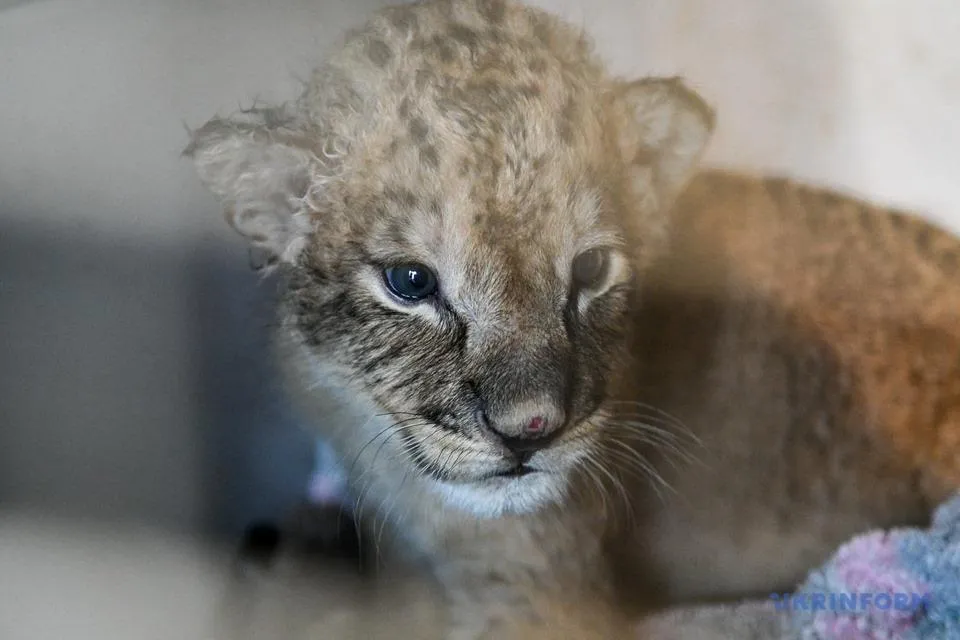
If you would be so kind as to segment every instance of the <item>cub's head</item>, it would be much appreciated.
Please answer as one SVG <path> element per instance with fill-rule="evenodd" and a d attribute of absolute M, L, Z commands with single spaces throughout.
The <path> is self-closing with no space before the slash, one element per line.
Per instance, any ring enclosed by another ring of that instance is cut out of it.
<path fill-rule="evenodd" d="M 388 9 L 349 37 L 335 55 L 312 76 L 298 102 L 212 120 L 195 132 L 189 150 L 204 183 L 222 200 L 228 221 L 285 274 L 284 320 L 320 376 L 360 393 L 390 420 L 405 463 L 459 505 L 481 514 L 528 510 L 562 496 L 570 472 L 603 430 L 601 411 L 625 348 L 624 335 L 642 271 L 665 241 L 667 209 L 696 162 L 712 128 L 712 114 L 701 100 L 676 80 L 654 79 L 626 82 L 606 76 L 581 33 L 539 11 L 497 0 L 454 0 Z"/>

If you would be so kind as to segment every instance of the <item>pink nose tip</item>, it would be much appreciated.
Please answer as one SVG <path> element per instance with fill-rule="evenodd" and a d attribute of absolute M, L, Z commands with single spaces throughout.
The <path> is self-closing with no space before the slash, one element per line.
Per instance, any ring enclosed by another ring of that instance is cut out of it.
<path fill-rule="evenodd" d="M 541 416 L 537 416 L 532 418 L 525 428 L 525 432 L 529 434 L 538 434 L 544 431 L 547 424 L 547 420 Z"/>

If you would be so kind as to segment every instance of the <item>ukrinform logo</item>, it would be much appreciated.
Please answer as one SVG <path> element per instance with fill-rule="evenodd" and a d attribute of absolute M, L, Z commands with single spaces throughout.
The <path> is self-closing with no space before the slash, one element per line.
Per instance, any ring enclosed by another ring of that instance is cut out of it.
<path fill-rule="evenodd" d="M 787 593 L 769 595 L 778 611 L 793 610 L 847 612 L 879 610 L 915 611 L 930 604 L 930 595 L 904 592 L 806 592 L 793 594 Z"/>

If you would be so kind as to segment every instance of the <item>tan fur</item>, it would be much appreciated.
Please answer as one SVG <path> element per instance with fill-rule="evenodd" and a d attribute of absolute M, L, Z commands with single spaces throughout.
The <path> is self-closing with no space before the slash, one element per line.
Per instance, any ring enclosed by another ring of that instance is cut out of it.
<path fill-rule="evenodd" d="M 704 101 L 677 80 L 624 81 L 607 75 L 581 33 L 541 12 L 498 0 L 454 0 L 391 8 L 354 33 L 308 83 L 298 103 L 213 120 L 195 133 L 189 152 L 235 228 L 268 253 L 285 279 L 278 344 L 292 392 L 348 464 L 352 489 L 381 556 L 428 566 L 450 605 L 447 637 L 625 637 L 634 614 L 660 605 L 767 593 L 790 587 L 844 539 L 870 527 L 917 521 L 960 480 L 960 242 L 922 222 L 781 180 L 704 173 L 686 186 L 714 122 Z M 489 415 L 517 437 L 525 414 L 551 415 L 551 445 L 530 458 L 538 473 L 503 478 L 512 458 L 478 416 Z M 416 305 L 393 298 L 383 283 L 382 268 L 404 261 L 423 263 L 439 274 L 440 294 Z M 571 269 L 577 255 L 599 246 L 609 252 L 609 270 L 591 289 L 574 289 Z"/>
<path fill-rule="evenodd" d="M 932 507 L 960 485 L 960 281 L 952 259 L 960 253 L 957 239 L 921 220 L 846 197 L 783 180 L 710 173 L 696 177 L 676 207 L 673 251 L 651 276 L 650 299 L 664 298 L 641 319 L 642 333 L 660 330 L 634 349 L 649 368 L 639 389 L 633 385 L 622 394 L 651 400 L 678 417 L 701 439 L 701 463 L 678 469 L 659 463 L 677 495 L 649 504 L 629 538 L 636 543 L 627 555 L 645 563 L 650 583 L 669 600 L 731 597 L 788 588 L 852 534 L 874 527 L 922 521 Z"/>

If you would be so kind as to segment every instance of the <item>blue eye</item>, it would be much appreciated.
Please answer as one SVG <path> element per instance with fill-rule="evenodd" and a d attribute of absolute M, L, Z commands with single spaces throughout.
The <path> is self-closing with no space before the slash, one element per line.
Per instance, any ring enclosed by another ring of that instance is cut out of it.
<path fill-rule="evenodd" d="M 417 263 L 408 263 L 385 268 L 383 272 L 385 283 L 392 294 L 406 301 L 421 301 L 437 292 L 437 279 L 434 273 L 425 265 Z"/>

